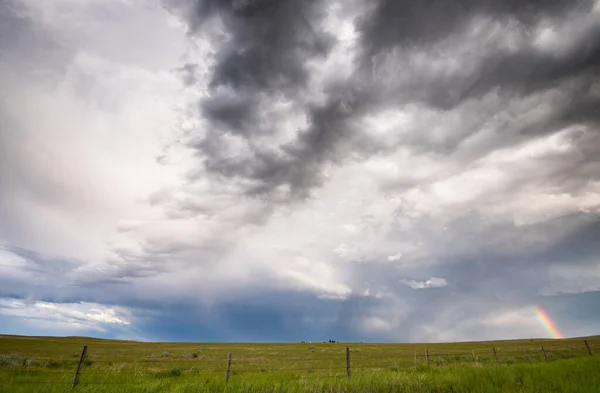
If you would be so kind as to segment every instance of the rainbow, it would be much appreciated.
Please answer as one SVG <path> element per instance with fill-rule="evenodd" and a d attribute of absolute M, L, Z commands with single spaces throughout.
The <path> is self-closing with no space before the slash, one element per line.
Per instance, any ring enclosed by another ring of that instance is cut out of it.
<path fill-rule="evenodd" d="M 564 337 L 560 332 L 548 315 L 545 311 L 538 306 L 533 306 L 533 310 L 537 317 L 537 318 L 544 326 L 553 337 L 559 339 Z"/>

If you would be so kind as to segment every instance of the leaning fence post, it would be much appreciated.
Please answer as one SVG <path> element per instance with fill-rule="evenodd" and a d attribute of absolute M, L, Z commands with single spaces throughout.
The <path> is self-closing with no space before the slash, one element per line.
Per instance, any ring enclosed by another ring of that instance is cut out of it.
<path fill-rule="evenodd" d="M 547 355 L 545 351 L 543 344 L 541 347 L 541 350 L 543 354 L 545 361 L 549 360 L 547 359 Z"/>
<path fill-rule="evenodd" d="M 427 366 L 430 366 L 429 355 L 428 350 L 424 351 L 427 353 L 425 353 L 426 357 L 426 360 Z"/>
<path fill-rule="evenodd" d="M 80 360 L 73 382 L 73 387 L 74 387 L 78 384 L 81 371 L 83 367 L 84 361 L 87 351 L 87 345 L 83 347 L 83 349 Z"/>
<path fill-rule="evenodd" d="M 230 376 L 231 364 L 232 354 L 230 351 L 228 354 L 227 368 L 226 375 L 226 384 L 229 380 Z"/>
<path fill-rule="evenodd" d="M 587 341 L 587 340 L 588 339 L 584 340 L 585 345 L 590 356 L 592 356 L 592 352 L 590 347 Z"/>
<path fill-rule="evenodd" d="M 350 350 L 347 346 L 346 348 L 346 373 L 349 378 L 351 374 L 350 363 Z"/>
<path fill-rule="evenodd" d="M 496 349 L 495 348 L 495 347 L 492 348 L 493 350 L 497 365 L 499 365 L 499 361 Z"/>

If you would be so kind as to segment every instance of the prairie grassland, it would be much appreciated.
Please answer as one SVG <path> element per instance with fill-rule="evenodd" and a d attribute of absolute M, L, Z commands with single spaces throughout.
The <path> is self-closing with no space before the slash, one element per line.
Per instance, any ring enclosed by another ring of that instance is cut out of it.
<path fill-rule="evenodd" d="M 525 340 L 428 344 L 370 344 L 348 343 L 248 344 L 185 343 L 147 343 L 72 337 L 67 338 L 0 336 L 0 392 L 135 392 L 375 392 L 600 392 L 600 356 L 590 356 L 582 339 L 546 340 Z M 77 387 L 73 389 L 72 384 L 84 344 L 89 346 Z M 600 354 L 600 337 L 588 337 L 587 341 L 593 353 Z M 232 353 L 230 380 L 225 382 L 228 353 Z M 350 378 L 346 374 L 346 347 L 350 348 Z M 546 350 L 547 362 L 543 356 L 541 345 Z M 497 349 L 498 365 L 492 348 Z M 429 366 L 425 354 L 427 350 Z"/>

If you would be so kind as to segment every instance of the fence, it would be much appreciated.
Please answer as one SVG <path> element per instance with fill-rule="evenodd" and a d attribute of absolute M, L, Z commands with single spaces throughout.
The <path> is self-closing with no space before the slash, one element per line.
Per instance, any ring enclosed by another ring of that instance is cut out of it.
<path fill-rule="evenodd" d="M 202 355 L 200 349 L 186 358 L 178 357 L 168 353 L 119 362 L 119 356 L 109 359 L 91 360 L 92 351 L 85 345 L 77 360 L 37 359 L 24 359 L 14 355 L 0 357 L 0 372 L 10 374 L 14 383 L 55 384 L 74 386 L 83 384 L 106 385 L 140 382 L 147 378 L 184 376 L 207 380 L 219 380 L 227 382 L 234 378 L 242 378 L 259 374 L 274 374 L 292 376 L 303 379 L 350 378 L 355 375 L 382 372 L 397 372 L 410 368 L 423 369 L 461 364 L 481 365 L 486 364 L 505 365 L 524 362 L 548 362 L 559 359 L 589 356 L 600 353 L 600 341 L 593 343 L 586 340 L 576 341 L 570 340 L 570 345 L 550 345 L 506 347 L 501 346 L 485 347 L 479 345 L 470 350 L 465 350 L 464 345 L 458 351 L 446 352 L 428 349 L 410 354 L 405 348 L 397 353 L 387 346 L 370 347 L 358 346 L 354 348 L 340 344 L 329 345 L 328 352 L 317 352 L 316 346 L 309 356 L 263 353 L 247 349 L 237 354 L 232 350 L 226 357 L 213 357 Z"/>

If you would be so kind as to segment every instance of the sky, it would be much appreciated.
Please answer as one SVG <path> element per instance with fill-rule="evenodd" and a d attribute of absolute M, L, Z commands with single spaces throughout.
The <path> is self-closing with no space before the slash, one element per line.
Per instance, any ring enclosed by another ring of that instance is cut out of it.
<path fill-rule="evenodd" d="M 0 334 L 87 336 L 153 341 L 301 341 L 427 342 L 594 335 L 600 330 L 600 1 L 582 0 L 91 0 L 1 0 L 0 5 Z M 542 310 L 554 324 L 558 335 L 542 323 L 535 310 Z"/>

